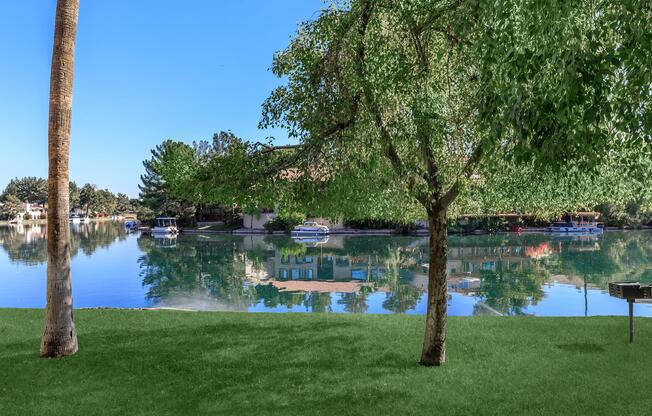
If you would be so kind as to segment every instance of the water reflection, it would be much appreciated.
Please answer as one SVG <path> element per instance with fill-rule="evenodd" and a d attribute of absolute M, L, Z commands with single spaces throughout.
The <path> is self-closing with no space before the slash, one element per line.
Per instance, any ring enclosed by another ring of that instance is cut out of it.
<path fill-rule="evenodd" d="M 423 299 L 423 292 L 427 286 L 427 240 L 422 238 L 391 237 L 331 236 L 329 240 L 304 244 L 288 238 L 251 236 L 183 237 L 175 255 L 161 254 L 156 246 L 147 245 L 148 237 L 142 236 L 139 241 L 145 254 L 141 260 L 145 284 L 151 288 L 148 295 L 160 298 L 166 306 L 181 306 L 189 299 L 214 299 L 213 309 L 248 310 L 261 306 L 265 310 L 299 310 L 323 312 L 336 310 L 352 313 L 381 312 L 403 313 L 417 310 Z M 475 299 L 471 314 L 527 314 L 546 297 L 546 288 L 560 285 L 584 290 L 584 313 L 588 314 L 587 290 L 603 290 L 612 279 L 620 280 L 632 257 L 638 259 L 639 266 L 652 264 L 652 260 L 641 257 L 646 245 L 652 249 L 652 240 L 648 233 L 619 233 L 606 236 L 606 243 L 600 237 L 552 238 L 547 235 L 474 237 L 451 237 L 448 268 L 450 290 L 453 294 Z M 635 277 L 645 281 L 644 267 L 633 267 L 640 272 Z M 161 260 L 170 268 L 165 271 L 156 263 Z M 615 253 L 617 247 L 631 253 L 627 255 Z M 614 257 L 625 263 L 619 268 Z M 184 285 L 189 278 L 194 283 L 189 286 Z M 376 306 L 370 311 L 371 297 Z M 163 283 L 166 289 L 163 294 L 160 289 Z M 629 249 L 622 245 L 628 240 Z"/>
<path fill-rule="evenodd" d="M 246 270 L 247 266 L 252 267 L 254 263 L 247 260 L 247 254 L 238 238 L 213 239 L 192 237 L 188 238 L 179 237 L 172 248 L 169 242 L 161 245 L 161 239 L 141 235 L 138 239 L 138 246 L 144 254 L 138 259 L 143 286 L 147 287 L 146 297 L 161 306 L 197 309 L 226 310 L 245 310 L 255 296 L 255 288 L 248 283 Z"/>
<path fill-rule="evenodd" d="M 121 280 L 135 282 L 139 285 L 115 284 L 116 271 L 109 268 L 94 270 L 86 285 L 101 281 L 110 282 L 112 298 L 105 292 L 92 294 L 83 304 L 87 306 L 152 306 L 208 310 L 344 312 L 349 313 L 425 313 L 424 291 L 427 286 L 428 258 L 427 239 L 414 237 L 335 236 L 317 241 L 298 241 L 282 236 L 235 236 L 227 235 L 185 236 L 162 238 L 127 233 L 121 225 L 112 223 L 92 223 L 75 225 L 72 235 L 73 272 L 75 277 L 75 259 L 81 252 L 95 262 L 97 249 L 105 247 L 114 262 L 122 262 Z M 622 314 L 627 312 L 617 300 L 609 298 L 604 292 L 610 281 L 635 280 L 652 283 L 652 232 L 616 232 L 597 236 L 552 236 L 544 234 L 450 237 L 448 269 L 450 295 L 449 308 L 452 315 L 517 315 L 521 314 L 554 315 Z M 46 262 L 45 227 L 39 226 L 0 227 L 0 245 L 7 254 L 9 264 L 32 267 Z M 25 301 L 18 306 L 39 306 L 25 290 Z M 2 274 L 0 285 L 17 284 L 6 272 Z M 652 308 L 639 304 L 637 313 L 652 316 Z M 127 248 L 138 259 L 125 261 Z M 117 250 L 117 242 L 125 242 L 123 250 Z M 124 302 L 114 302 L 114 298 L 129 299 Z"/>
<path fill-rule="evenodd" d="M 24 225 L 20 223 L 7 226 L 0 226 L 0 245 L 7 254 L 10 262 L 30 266 L 47 263 L 47 226 L 38 224 Z M 125 240 L 128 234 L 123 227 L 111 222 L 93 222 L 81 224 L 71 224 L 71 256 L 75 258 L 80 252 L 90 257 L 97 249 L 109 247 L 117 241 Z"/>

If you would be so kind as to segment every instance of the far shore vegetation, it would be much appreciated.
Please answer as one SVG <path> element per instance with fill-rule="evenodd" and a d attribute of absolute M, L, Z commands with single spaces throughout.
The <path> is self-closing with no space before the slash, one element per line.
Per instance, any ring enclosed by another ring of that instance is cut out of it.
<path fill-rule="evenodd" d="M 145 162 L 147 173 L 142 179 L 141 192 L 138 198 L 131 198 L 124 194 L 112 192 L 87 183 L 80 187 L 74 182 L 70 182 L 70 200 L 71 214 L 86 215 L 94 219 L 109 219 L 115 216 L 133 215 L 144 224 L 149 224 L 157 216 L 176 216 L 185 228 L 195 228 L 199 231 L 229 232 L 242 227 L 244 210 L 240 206 L 207 205 L 174 197 L 164 185 L 156 187 L 154 183 L 161 180 L 158 171 L 162 170 L 156 162 L 164 163 L 158 151 L 153 151 L 152 159 Z M 35 177 L 13 178 L 0 194 L 0 224 L 9 222 L 22 214 L 23 224 L 44 224 L 47 220 L 47 179 Z M 478 230 L 490 232 L 514 231 L 519 227 L 541 227 L 547 225 L 554 215 L 542 219 L 526 213 L 513 213 L 499 216 L 478 213 L 470 215 L 461 222 L 457 217 L 449 221 L 449 232 L 469 233 Z M 593 206 L 591 210 L 600 213 L 599 220 L 607 227 L 635 229 L 652 226 L 652 202 L 638 197 L 620 204 L 603 203 Z M 410 234 L 419 229 L 419 225 L 413 221 L 389 220 L 369 218 L 355 219 L 343 218 L 343 226 L 353 230 L 390 230 L 399 234 Z M 284 212 L 265 225 L 265 231 L 272 232 L 287 231 L 311 217 L 309 212 L 297 211 L 289 213 Z M 196 150 L 200 147 L 205 149 L 218 146 L 219 140 L 216 133 L 213 143 L 205 141 L 191 145 L 181 142 L 174 145 Z M 29 210 L 41 210 L 37 216 L 32 216 Z M 165 148 L 172 145 L 166 140 L 160 147 Z M 202 221 L 205 225 L 198 226 Z"/>

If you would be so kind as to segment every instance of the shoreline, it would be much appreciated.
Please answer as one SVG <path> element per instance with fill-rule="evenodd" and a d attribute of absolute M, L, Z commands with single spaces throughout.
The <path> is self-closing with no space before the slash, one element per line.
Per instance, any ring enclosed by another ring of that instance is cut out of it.
<path fill-rule="evenodd" d="M 282 235 L 287 236 L 291 233 L 284 231 L 277 231 L 271 232 L 261 229 L 238 229 L 230 231 L 224 230 L 203 230 L 191 228 L 180 228 L 180 234 L 194 235 L 211 234 L 225 234 L 246 236 L 251 235 Z M 429 234 L 428 229 L 421 229 L 414 232 L 406 233 L 402 233 L 389 229 L 372 230 L 358 229 L 342 229 L 338 230 L 331 230 L 329 235 L 367 235 L 390 236 L 408 236 L 427 237 Z M 449 231 L 447 235 L 461 235 L 465 236 L 482 235 L 511 234 L 519 234 L 518 231 L 502 231 L 491 233 L 484 231 L 465 232 Z M 652 226 L 643 226 L 639 227 L 605 227 L 603 232 L 626 231 L 652 231 Z M 531 227 L 529 228 L 523 228 L 520 233 L 521 234 L 534 234 L 538 233 L 553 234 L 545 231 L 545 227 Z M 570 236 L 574 235 L 578 235 L 581 233 L 566 233 Z M 147 230 L 140 230 L 144 232 L 150 232 Z"/>
<path fill-rule="evenodd" d="M 194 313 L 225 314 L 270 315 L 300 315 L 353 316 L 374 316 L 378 317 L 393 316 L 406 316 L 425 317 L 426 313 L 420 313 L 405 315 L 398 313 L 392 313 L 388 314 L 380 313 L 359 313 L 341 312 L 285 311 L 281 312 L 271 311 L 256 311 L 205 309 L 197 309 L 170 307 L 116 307 L 99 306 L 95 307 L 87 307 L 73 308 L 74 311 L 93 311 L 100 312 L 105 311 L 112 312 L 171 312 Z M 626 318 L 628 314 L 615 315 L 591 315 L 587 316 L 579 315 L 527 315 L 528 319 L 533 319 L 537 320 L 546 319 L 584 319 L 617 318 Z M 482 315 L 483 317 L 492 318 L 512 319 L 519 316 L 508 315 L 501 313 L 483 303 L 482 308 L 488 308 L 488 312 L 495 312 Z M 46 308 L 28 307 L 4 307 L 0 306 L 0 314 L 4 311 L 37 311 L 44 312 Z M 475 319 L 477 316 L 469 315 L 447 315 L 448 318 L 463 319 Z M 637 299 L 636 304 L 647 305 L 652 304 L 652 300 L 648 299 Z M 635 315 L 635 320 L 645 320 L 652 321 L 652 317 L 643 315 Z"/>
<path fill-rule="evenodd" d="M 191 228 L 182 228 L 180 230 L 180 234 L 195 235 L 239 235 L 243 236 L 252 235 L 283 235 L 288 236 L 291 232 L 283 231 L 276 231 L 270 232 L 264 229 L 250 229 L 218 230 Z M 388 236 L 407 236 L 428 237 L 428 229 L 418 229 L 408 233 L 402 233 L 392 229 L 355 229 L 347 228 L 345 229 L 335 229 L 330 231 L 329 235 L 345 235 L 349 236 L 353 235 Z M 470 236 L 475 235 L 510 234 L 519 234 L 517 231 L 501 231 L 492 233 L 482 230 L 478 230 L 470 232 L 453 231 L 449 230 L 447 235 L 457 235 Z M 604 227 L 604 232 L 623 231 L 648 231 L 652 230 L 652 226 L 644 225 L 637 227 L 614 227 L 610 226 Z M 47 219 L 42 219 L 38 220 L 29 220 L 18 223 L 11 223 L 8 221 L 0 221 L 0 226 L 25 225 L 47 225 Z M 546 233 L 545 227 L 526 227 L 521 230 L 520 234 L 524 234 Z M 115 221 L 110 218 L 92 218 L 89 222 L 106 222 Z M 144 233 L 150 233 L 152 230 L 144 229 L 139 230 Z M 573 233 L 568 233 L 568 235 L 576 235 Z"/>

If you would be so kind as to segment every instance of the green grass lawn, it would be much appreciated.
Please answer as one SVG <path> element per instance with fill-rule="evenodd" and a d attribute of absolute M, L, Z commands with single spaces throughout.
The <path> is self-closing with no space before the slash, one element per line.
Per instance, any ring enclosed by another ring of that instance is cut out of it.
<path fill-rule="evenodd" d="M 39 339 L 43 323 L 42 310 L 0 310 L 0 415 L 225 415 L 402 415 L 411 414 L 444 415 L 651 415 L 650 399 L 652 380 L 652 319 L 637 318 L 637 342 L 633 345 L 627 344 L 627 318 L 450 318 L 447 365 L 442 368 L 423 368 L 417 365 L 422 335 L 422 317 L 402 316 L 204 313 L 157 311 L 76 310 L 80 350 L 75 356 L 57 360 L 38 358 Z"/>

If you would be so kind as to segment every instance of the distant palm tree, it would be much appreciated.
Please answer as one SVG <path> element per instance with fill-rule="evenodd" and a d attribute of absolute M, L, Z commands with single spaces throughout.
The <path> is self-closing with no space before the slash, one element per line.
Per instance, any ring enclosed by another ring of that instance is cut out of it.
<path fill-rule="evenodd" d="M 44 357 L 60 357 L 74 354 L 78 350 L 77 336 L 73 319 L 72 291 L 70 267 L 69 184 L 69 151 L 72 107 L 74 52 L 78 16 L 79 0 L 57 0 L 50 86 L 48 137 L 49 172 L 48 181 L 48 256 L 45 330 L 41 341 L 40 354 Z"/>

